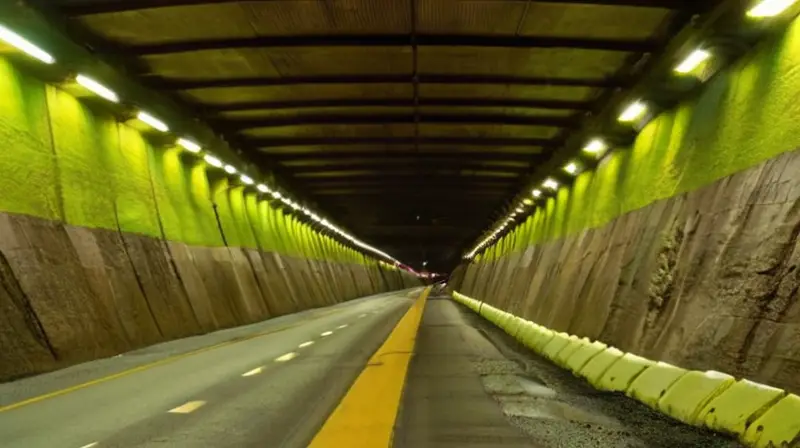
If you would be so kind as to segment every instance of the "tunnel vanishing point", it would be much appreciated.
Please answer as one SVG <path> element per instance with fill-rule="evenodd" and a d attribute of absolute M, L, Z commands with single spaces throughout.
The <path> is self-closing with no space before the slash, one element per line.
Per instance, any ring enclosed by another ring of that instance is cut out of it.
<path fill-rule="evenodd" d="M 800 88 L 800 5 L 790 0 L 297 0 L 27 0 L 0 3 L 0 383 L 1 388 L 160 344 L 332 310 L 361 298 L 443 282 L 465 319 L 487 318 L 526 346 L 517 324 L 524 321 L 579 344 L 597 343 L 648 361 L 700 372 L 719 372 L 782 392 L 748 416 L 739 438 L 744 445 L 769 446 L 743 439 L 745 429 L 779 402 L 794 413 L 780 434 L 800 433 Z M 427 326 L 421 310 L 456 320 L 449 308 L 438 309 L 437 289 L 419 307 L 416 325 Z M 0 435 L 4 408 L 17 402 L 0 398 Z"/>

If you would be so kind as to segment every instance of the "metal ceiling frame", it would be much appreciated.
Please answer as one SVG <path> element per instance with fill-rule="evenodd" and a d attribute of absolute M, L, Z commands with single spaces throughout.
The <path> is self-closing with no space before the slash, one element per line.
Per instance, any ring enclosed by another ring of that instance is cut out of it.
<path fill-rule="evenodd" d="M 257 148 L 267 148 L 301 146 L 314 146 L 369 145 L 413 145 L 415 141 L 414 137 L 273 137 L 246 137 L 245 139 L 250 146 Z M 482 138 L 478 139 L 470 137 L 419 137 L 419 145 L 439 145 L 494 146 L 512 146 L 550 148 L 559 146 L 559 142 L 553 139 L 535 138 Z"/>
<path fill-rule="evenodd" d="M 203 105 L 204 109 L 213 112 L 234 112 L 243 111 L 318 108 L 382 107 L 412 107 L 416 104 L 413 98 L 336 98 L 324 100 L 319 99 L 305 100 L 270 101 L 257 101 Z M 419 107 L 491 107 L 545 109 L 582 111 L 591 110 L 594 103 L 590 101 L 570 100 L 523 99 L 513 98 L 504 99 L 498 98 L 470 98 L 422 97 L 417 99 Z"/>
<path fill-rule="evenodd" d="M 210 5 L 232 3 L 236 0 L 142 0 L 128 1 L 87 0 L 58 7 L 67 15 L 76 16 L 128 12 L 149 9 L 184 6 Z M 668 9 L 672 10 L 690 7 L 695 3 L 691 0 L 546 0 L 547 3 L 568 4 L 602 5 L 609 6 L 626 6 Z M 280 0 L 247 0 L 251 3 L 266 3 Z"/>
<path fill-rule="evenodd" d="M 533 115 L 513 115 L 497 113 L 489 114 L 479 114 L 473 113 L 463 114 L 419 113 L 394 113 L 390 114 L 308 114 L 293 116 L 261 117 L 249 118 L 221 118 L 214 124 L 228 131 L 237 132 L 248 129 L 306 125 L 338 125 L 349 124 L 353 125 L 421 123 L 428 124 L 474 124 L 501 125 L 518 125 L 563 128 L 571 128 L 577 126 L 579 117 L 573 116 Z"/>

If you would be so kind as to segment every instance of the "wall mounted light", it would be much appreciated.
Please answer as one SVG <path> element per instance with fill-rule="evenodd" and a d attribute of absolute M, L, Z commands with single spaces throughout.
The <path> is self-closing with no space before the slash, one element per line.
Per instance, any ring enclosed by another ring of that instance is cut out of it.
<path fill-rule="evenodd" d="M 705 50 L 699 49 L 694 51 L 688 56 L 675 68 L 675 72 L 682 74 L 686 74 L 691 72 L 695 69 L 702 63 L 707 60 L 711 57 L 711 53 Z"/>
<path fill-rule="evenodd" d="M 223 165 L 221 161 L 217 158 L 211 155 L 205 155 L 204 157 L 204 161 L 210 165 L 217 168 L 221 168 Z"/>
<path fill-rule="evenodd" d="M 177 140 L 177 144 L 188 151 L 194 153 L 199 153 L 202 148 L 196 143 L 190 140 L 184 138 L 180 138 Z"/>
<path fill-rule="evenodd" d="M 541 197 L 542 193 L 541 190 L 537 189 L 533 189 L 531 193 L 534 198 L 538 198 Z"/>
<path fill-rule="evenodd" d="M 240 175 L 240 181 L 245 184 L 248 185 L 252 185 L 254 182 L 254 180 L 250 177 L 244 174 Z"/>
<path fill-rule="evenodd" d="M 119 103 L 119 98 L 115 92 L 89 77 L 81 74 L 76 77 L 76 82 L 88 90 L 109 101 L 115 103 Z"/>
<path fill-rule="evenodd" d="M 0 40 L 1 40 L 36 59 L 47 64 L 52 64 L 56 61 L 54 57 L 42 49 L 16 33 L 5 27 L 0 24 Z"/>
<path fill-rule="evenodd" d="M 598 155 L 603 153 L 608 149 L 608 145 L 606 144 L 604 140 L 597 138 L 591 140 L 584 146 L 583 151 L 590 154 L 594 154 Z"/>
<path fill-rule="evenodd" d="M 637 120 L 642 117 L 647 110 L 647 106 L 643 102 L 639 101 L 635 101 L 628 106 L 621 114 L 617 120 L 624 123 L 633 122 Z"/>
<path fill-rule="evenodd" d="M 783 12 L 796 2 L 798 0 L 763 0 L 747 12 L 747 17 L 758 18 L 764 18 L 777 16 Z"/>
<path fill-rule="evenodd" d="M 229 174 L 235 174 L 237 171 L 237 169 L 233 166 L 229 164 L 226 164 L 224 167 L 224 171 Z"/>
<path fill-rule="evenodd" d="M 158 119 L 146 112 L 141 111 L 137 114 L 137 118 L 141 121 L 147 124 L 151 127 L 159 131 L 164 132 L 170 131 L 169 130 L 168 126 L 162 121 Z"/>
<path fill-rule="evenodd" d="M 559 184 L 553 179 L 549 178 L 544 181 L 543 186 L 545 188 L 547 188 L 553 190 L 557 189 Z"/>
<path fill-rule="evenodd" d="M 266 194 L 271 192 L 271 190 L 264 184 L 258 184 L 256 188 L 259 191 Z"/>
<path fill-rule="evenodd" d="M 569 174 L 573 175 L 577 173 L 579 168 L 576 162 L 570 162 L 563 168 L 565 172 L 569 173 Z"/>

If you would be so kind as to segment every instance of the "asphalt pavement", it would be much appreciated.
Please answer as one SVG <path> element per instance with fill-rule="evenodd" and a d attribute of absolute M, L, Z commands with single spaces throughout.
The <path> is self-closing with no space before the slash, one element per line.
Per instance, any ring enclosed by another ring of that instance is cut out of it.
<path fill-rule="evenodd" d="M 163 447 L 305 447 L 363 368 L 369 357 L 382 343 L 411 304 L 408 291 L 360 299 L 330 307 L 278 318 L 257 324 L 167 343 L 50 373 L 0 385 L 0 448 Z"/>

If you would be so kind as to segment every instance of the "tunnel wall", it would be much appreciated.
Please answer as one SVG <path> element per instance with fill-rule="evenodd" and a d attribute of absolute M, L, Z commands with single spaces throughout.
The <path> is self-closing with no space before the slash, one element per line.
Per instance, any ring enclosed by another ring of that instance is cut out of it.
<path fill-rule="evenodd" d="M 631 148 L 616 149 L 594 170 L 580 174 L 571 186 L 562 188 L 510 234 L 453 273 L 450 287 L 510 312 L 560 331 L 598 339 L 630 352 L 693 369 L 714 369 L 800 392 L 800 239 L 800 45 L 800 21 L 795 20 L 783 35 L 760 45 L 749 57 L 712 79 L 695 99 L 657 117 L 643 129 Z"/>
<path fill-rule="evenodd" d="M 206 168 L 198 159 L 175 148 L 155 147 L 139 132 L 57 88 L 18 71 L 14 66 L 0 57 L 0 311 L 0 381 L 33 374 L 159 342 L 253 322 L 367 295 L 417 285 L 417 281 L 406 273 L 347 248 L 257 197 Z"/>

